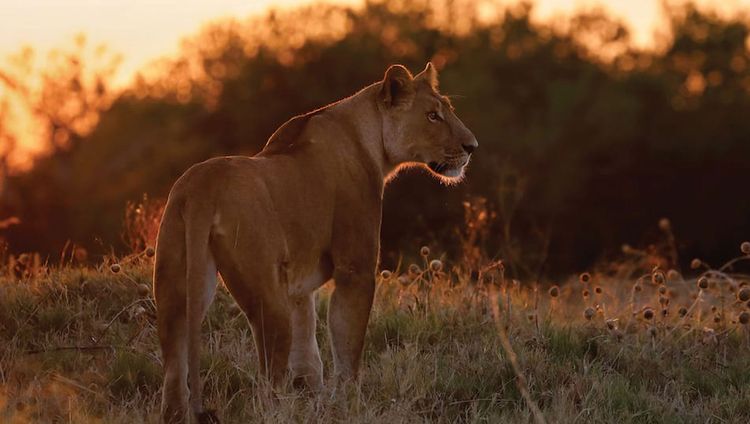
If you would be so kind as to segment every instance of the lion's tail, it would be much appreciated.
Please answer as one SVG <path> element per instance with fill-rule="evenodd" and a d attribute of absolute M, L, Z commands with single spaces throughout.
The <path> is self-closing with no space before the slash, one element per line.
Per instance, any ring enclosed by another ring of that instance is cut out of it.
<path fill-rule="evenodd" d="M 217 280 L 217 268 L 209 249 L 209 241 L 213 211 L 208 208 L 206 204 L 194 203 L 184 212 L 191 218 L 185 220 L 186 265 L 186 308 L 187 326 L 188 380 L 190 391 L 190 400 L 191 408 L 195 414 L 201 415 L 203 411 L 202 398 L 202 388 L 200 378 L 201 325 L 215 292 Z"/>
<path fill-rule="evenodd" d="M 202 404 L 202 390 L 200 382 L 200 362 L 201 324 L 215 292 L 217 280 L 216 266 L 209 248 L 209 241 L 213 212 L 209 202 L 189 202 L 179 195 L 170 196 L 160 227 L 156 251 L 154 281 L 154 291 L 157 309 L 157 325 L 164 363 L 165 372 L 162 405 L 162 415 L 165 422 L 183 422 L 190 410 L 200 418 L 204 414 Z"/>

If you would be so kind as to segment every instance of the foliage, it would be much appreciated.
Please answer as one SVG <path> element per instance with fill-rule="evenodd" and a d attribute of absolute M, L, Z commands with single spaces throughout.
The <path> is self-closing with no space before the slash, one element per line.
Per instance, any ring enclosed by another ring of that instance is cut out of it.
<path fill-rule="evenodd" d="M 3 231 L 14 252 L 37 251 L 56 256 L 68 239 L 98 254 L 119 248 L 123 207 L 146 193 L 153 199 L 164 198 L 171 184 L 191 164 L 219 154 L 254 154 L 274 130 L 289 117 L 339 99 L 380 78 L 388 64 L 400 62 L 417 71 L 430 59 L 440 68 L 443 91 L 460 94 L 453 99 L 459 114 L 480 142 L 465 184 L 456 188 L 441 187 L 417 170 L 394 181 L 386 192 L 383 232 L 383 262 L 394 266 L 407 243 L 435 242 L 447 247 L 451 258 L 460 254 L 460 236 L 452 231 L 464 216 L 462 201 L 478 197 L 487 199 L 487 211 L 499 217 L 488 229 L 484 250 L 488 256 L 505 258 L 514 276 L 561 275 L 616 253 L 621 243 L 642 244 L 652 239 L 651 223 L 667 215 L 684 244 L 678 246 L 683 259 L 698 255 L 713 260 L 728 255 L 740 234 L 750 232 L 750 198 L 734 194 L 750 182 L 747 164 L 750 130 L 750 66 L 746 43 L 749 26 L 742 18 L 725 18 L 690 5 L 669 9 L 671 37 L 652 51 L 640 51 L 630 46 L 626 27 L 599 12 L 579 14 L 563 25 L 532 22 L 528 5 L 481 14 L 476 1 L 414 2 L 370 1 L 360 8 L 322 4 L 238 21 L 217 22 L 186 41 L 180 56 L 143 75 L 99 116 L 98 124 L 78 142 L 38 158 L 31 171 L 9 176 L 0 199 L 1 218 L 17 216 L 22 222 Z"/>

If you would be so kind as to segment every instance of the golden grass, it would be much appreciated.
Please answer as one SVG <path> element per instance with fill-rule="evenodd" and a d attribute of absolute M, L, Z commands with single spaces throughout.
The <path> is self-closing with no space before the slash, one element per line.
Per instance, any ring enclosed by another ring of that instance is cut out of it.
<path fill-rule="evenodd" d="M 363 376 L 357 385 L 335 388 L 331 385 L 317 397 L 286 389 L 274 394 L 257 374 L 257 362 L 248 323 L 225 290 L 220 290 L 204 326 L 203 374 L 207 407 L 217 409 L 225 422 L 527 422 L 535 419 L 533 409 L 550 422 L 747 422 L 750 418 L 750 342 L 748 324 L 749 277 L 731 270 L 748 257 L 743 244 L 743 256 L 716 270 L 697 260 L 689 278 L 676 271 L 656 269 L 626 279 L 622 276 L 636 271 L 632 261 L 619 264 L 616 272 L 588 272 L 557 285 L 539 286 L 507 278 L 502 263 L 488 263 L 474 277 L 460 266 L 452 267 L 423 248 L 420 263 L 381 272 L 365 350 Z M 0 276 L 0 422 L 156 422 L 162 373 L 154 325 L 154 305 L 149 291 L 152 265 L 150 251 L 91 268 L 69 265 L 59 268 L 18 269 L 18 260 Z M 327 377 L 332 369 L 324 319 L 320 320 L 319 333 Z M 318 316 L 325 317 L 330 287 L 325 286 L 318 296 Z"/>

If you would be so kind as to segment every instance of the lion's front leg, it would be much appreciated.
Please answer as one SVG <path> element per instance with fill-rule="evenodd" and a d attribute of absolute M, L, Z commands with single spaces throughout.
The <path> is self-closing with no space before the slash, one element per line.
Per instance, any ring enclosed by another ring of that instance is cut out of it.
<path fill-rule="evenodd" d="M 328 316 L 328 322 L 334 362 L 334 368 L 336 376 L 343 379 L 351 379 L 356 377 L 358 372 L 368 320 L 373 301 L 375 285 L 374 267 L 364 269 L 336 269 L 334 273 L 335 288 L 330 301 Z"/>
<path fill-rule="evenodd" d="M 368 190 L 361 190 L 355 193 L 341 193 L 337 207 L 336 225 L 333 232 L 331 256 L 334 270 L 333 275 L 335 286 L 330 300 L 328 314 L 328 324 L 334 363 L 334 371 L 337 377 L 344 380 L 357 378 L 362 354 L 366 330 L 375 291 L 375 275 L 379 251 L 379 243 L 382 201 L 382 186 L 374 186 Z"/>

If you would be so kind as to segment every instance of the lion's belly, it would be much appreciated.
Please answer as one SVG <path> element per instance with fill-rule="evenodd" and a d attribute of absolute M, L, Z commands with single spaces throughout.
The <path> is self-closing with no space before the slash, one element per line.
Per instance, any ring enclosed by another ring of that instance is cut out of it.
<path fill-rule="evenodd" d="M 296 298 L 305 297 L 319 288 L 326 282 L 332 278 L 332 264 L 327 255 L 324 255 L 316 266 L 305 272 L 292 273 L 290 281 L 288 283 L 288 295 L 292 298 Z"/>

